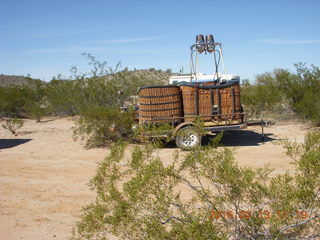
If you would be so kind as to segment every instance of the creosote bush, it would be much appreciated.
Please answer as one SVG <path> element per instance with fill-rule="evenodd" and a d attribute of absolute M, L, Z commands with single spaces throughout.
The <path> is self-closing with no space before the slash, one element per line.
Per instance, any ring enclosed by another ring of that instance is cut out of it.
<path fill-rule="evenodd" d="M 248 80 L 244 80 L 241 89 L 241 102 L 245 105 L 245 110 L 248 114 L 252 114 L 253 116 L 261 114 L 261 112 L 266 111 L 278 112 L 281 111 L 282 96 L 280 90 L 277 86 L 276 80 L 271 73 L 265 73 L 257 76 L 253 85 Z"/>
<path fill-rule="evenodd" d="M 256 116 L 265 113 L 282 115 L 284 117 L 292 112 L 301 117 L 312 121 L 319 126 L 320 122 L 320 98 L 318 97 L 320 89 L 320 68 L 314 65 L 308 66 L 305 64 L 299 63 L 295 65 L 296 73 L 292 73 L 284 69 L 276 69 L 272 72 L 268 72 L 263 74 L 258 75 L 253 83 L 251 83 L 247 80 L 243 81 L 241 92 L 241 100 L 244 106 L 244 110 L 250 115 Z"/>
<path fill-rule="evenodd" d="M 118 109 L 114 108 L 110 108 L 98 106 L 93 106 L 85 109 L 80 116 L 78 120 L 76 120 L 74 130 L 74 136 L 75 140 L 79 138 L 82 140 L 85 140 L 87 148 L 94 147 L 99 147 L 106 146 L 112 142 L 129 139 L 132 134 L 131 128 L 133 123 L 133 114 L 131 110 L 122 112 Z"/>
<path fill-rule="evenodd" d="M 48 102 L 52 102 L 57 101 L 57 103 L 52 104 L 53 108 L 60 107 L 59 112 L 67 112 L 67 114 L 75 114 L 79 115 L 74 131 L 74 136 L 86 141 L 86 147 L 96 147 L 105 146 L 114 141 L 123 140 L 128 140 L 132 135 L 132 128 L 134 116 L 133 111 L 133 103 L 129 101 L 131 96 L 136 94 L 138 86 L 147 85 L 164 84 L 158 79 L 151 79 L 141 76 L 141 78 L 135 76 L 126 68 L 120 71 L 120 63 L 113 68 L 108 67 L 106 62 L 99 62 L 89 54 L 85 54 L 89 61 L 89 65 L 92 65 L 92 70 L 90 74 L 78 74 L 76 68 L 73 68 L 73 77 L 75 80 L 71 82 L 56 82 L 56 84 L 62 84 L 64 93 L 62 98 L 55 97 Z M 53 87 L 52 91 L 59 96 L 60 88 Z M 119 109 L 125 105 L 129 111 L 122 111 Z"/>
<path fill-rule="evenodd" d="M 13 135 L 17 135 L 17 130 L 22 127 L 24 123 L 22 119 L 19 119 L 15 117 L 11 118 L 6 118 L 5 120 L 5 124 L 2 124 L 2 127 L 7 130 L 11 132 Z"/>
<path fill-rule="evenodd" d="M 156 153 L 153 145 L 135 146 L 131 151 L 131 157 L 125 157 L 126 143 L 112 144 L 111 152 L 99 165 L 96 176 L 90 182 L 91 188 L 97 192 L 96 201 L 85 208 L 81 219 L 74 230 L 73 239 L 107 239 L 110 234 L 116 236 L 120 239 L 167 239 L 180 240 L 191 239 L 315 239 L 320 237 L 320 217 L 319 213 L 320 201 L 320 132 L 311 132 L 306 135 L 306 140 L 304 144 L 295 144 L 288 141 L 283 143 L 289 152 L 296 160 L 296 173 L 271 176 L 272 170 L 266 168 L 252 169 L 238 166 L 235 162 L 232 149 L 218 149 L 210 146 L 197 148 L 187 153 L 179 154 L 179 150 L 174 154 L 173 159 L 164 163 Z M 293 150 L 298 147 L 298 152 Z"/>

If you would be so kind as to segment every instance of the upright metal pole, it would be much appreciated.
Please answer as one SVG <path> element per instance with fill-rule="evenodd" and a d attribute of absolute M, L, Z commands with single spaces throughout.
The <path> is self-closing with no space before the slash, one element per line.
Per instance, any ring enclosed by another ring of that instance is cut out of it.
<path fill-rule="evenodd" d="M 199 70 L 198 55 L 198 50 L 196 50 L 196 65 L 195 63 L 196 67 L 195 75 L 196 83 L 198 82 L 198 74 Z"/>
<path fill-rule="evenodd" d="M 264 122 L 262 118 L 261 120 L 262 134 L 262 141 L 263 143 L 265 139 L 264 132 Z"/>

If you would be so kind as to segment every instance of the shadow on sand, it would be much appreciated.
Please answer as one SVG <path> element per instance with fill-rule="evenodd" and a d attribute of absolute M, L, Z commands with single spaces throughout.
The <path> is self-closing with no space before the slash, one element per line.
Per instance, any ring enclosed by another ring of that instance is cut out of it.
<path fill-rule="evenodd" d="M 265 134 L 264 137 L 264 141 L 262 140 L 262 136 L 261 134 L 254 131 L 246 130 L 232 130 L 228 131 L 225 131 L 222 138 L 221 142 L 220 142 L 222 146 L 230 147 L 241 146 L 257 146 L 262 143 L 272 141 L 276 139 L 271 136 L 274 134 Z M 209 144 L 211 140 L 216 136 L 214 135 L 207 135 L 202 138 L 202 145 L 205 146 Z M 176 146 L 175 141 L 171 141 L 169 142 L 162 147 L 164 148 L 176 148 Z"/>
<path fill-rule="evenodd" d="M 15 147 L 22 144 L 26 143 L 32 140 L 33 139 L 0 139 L 0 149 L 3 149 Z"/>
<path fill-rule="evenodd" d="M 221 144 L 224 146 L 258 146 L 260 143 L 267 142 L 275 140 L 276 139 L 271 136 L 274 134 L 264 134 L 264 140 L 262 140 L 262 136 L 261 134 L 254 131 L 246 130 L 234 130 L 230 131 L 227 131 L 223 133 L 223 138 L 222 136 Z M 208 144 L 213 136 L 212 135 L 208 135 L 204 137 L 202 144 L 206 145 L 207 144 Z"/>
<path fill-rule="evenodd" d="M 54 121 L 56 119 L 44 119 L 46 120 L 41 119 L 38 123 L 45 123 Z"/>

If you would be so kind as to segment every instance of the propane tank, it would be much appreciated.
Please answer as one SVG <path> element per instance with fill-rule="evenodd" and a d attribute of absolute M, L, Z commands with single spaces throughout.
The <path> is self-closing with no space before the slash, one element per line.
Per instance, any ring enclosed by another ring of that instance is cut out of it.
<path fill-rule="evenodd" d="M 204 36 L 202 34 L 198 34 L 196 37 L 197 50 L 200 54 L 201 53 L 205 51 L 205 45 Z"/>
<path fill-rule="evenodd" d="M 212 53 L 214 50 L 214 39 L 213 35 L 209 34 L 207 35 L 206 36 L 206 50 L 210 53 Z"/>

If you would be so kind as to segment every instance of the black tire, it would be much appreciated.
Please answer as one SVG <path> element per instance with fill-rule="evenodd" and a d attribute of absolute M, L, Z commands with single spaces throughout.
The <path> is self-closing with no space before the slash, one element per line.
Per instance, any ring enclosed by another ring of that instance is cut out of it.
<path fill-rule="evenodd" d="M 182 150 L 191 150 L 196 147 L 201 145 L 201 140 L 202 136 L 201 135 L 194 127 L 190 126 L 183 128 L 178 131 L 176 137 L 176 145 Z"/>

